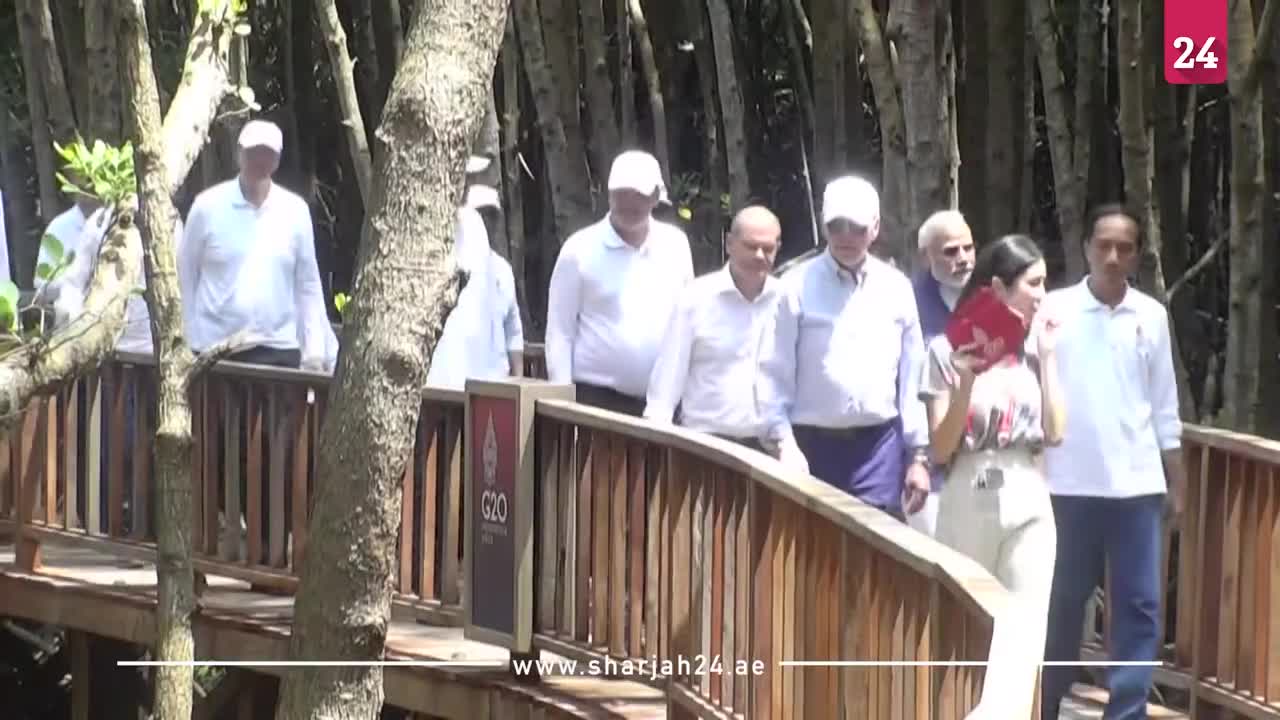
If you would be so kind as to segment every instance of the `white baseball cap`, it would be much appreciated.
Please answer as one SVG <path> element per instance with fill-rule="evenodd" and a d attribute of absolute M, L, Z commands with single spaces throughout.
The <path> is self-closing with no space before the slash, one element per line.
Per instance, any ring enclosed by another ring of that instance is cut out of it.
<path fill-rule="evenodd" d="M 500 196 L 497 189 L 489 185 L 475 184 L 467 188 L 464 206 L 470 208 L 478 210 L 486 208 L 501 210 Z"/>
<path fill-rule="evenodd" d="M 844 176 L 831 181 L 824 190 L 822 209 L 824 225 L 838 219 L 844 219 L 864 227 L 872 227 L 880 218 L 880 206 L 878 193 L 872 185 L 864 179 L 856 176 Z"/>
<path fill-rule="evenodd" d="M 468 175 L 485 171 L 492 164 L 492 159 L 488 157 L 480 155 L 470 155 L 467 161 L 465 171 Z"/>
<path fill-rule="evenodd" d="M 271 122 L 263 120 L 252 120 L 245 124 L 240 133 L 238 143 L 241 148 L 247 148 L 261 146 L 267 147 L 277 153 L 281 152 L 283 143 L 281 130 L 278 126 Z"/>
<path fill-rule="evenodd" d="M 645 195 L 651 195 L 665 190 L 660 167 L 655 157 L 649 153 L 637 150 L 630 150 L 619 154 L 613 162 L 608 180 L 608 190 L 630 189 Z"/>

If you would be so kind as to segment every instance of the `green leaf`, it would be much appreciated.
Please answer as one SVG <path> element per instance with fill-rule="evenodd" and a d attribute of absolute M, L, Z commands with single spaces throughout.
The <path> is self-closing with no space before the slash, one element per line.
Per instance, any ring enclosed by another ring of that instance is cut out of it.
<path fill-rule="evenodd" d="M 7 332 L 12 332 L 16 326 L 19 291 L 16 285 L 10 281 L 2 281 L 0 285 L 0 331 Z"/>
<path fill-rule="evenodd" d="M 37 265 L 36 272 L 36 277 L 41 280 L 47 282 L 50 278 L 53 272 L 53 266 L 46 262 L 42 262 Z"/>
<path fill-rule="evenodd" d="M 336 293 L 334 299 L 334 305 L 339 314 L 342 315 L 350 300 L 349 296 L 344 293 Z"/>
<path fill-rule="evenodd" d="M 681 207 L 678 211 L 678 216 L 683 219 L 687 221 L 691 219 L 693 214 L 690 208 L 686 207 Z"/>
<path fill-rule="evenodd" d="M 41 243 L 42 248 L 54 262 L 61 260 L 64 254 L 64 247 L 59 238 L 50 233 L 46 233 L 42 238 Z"/>

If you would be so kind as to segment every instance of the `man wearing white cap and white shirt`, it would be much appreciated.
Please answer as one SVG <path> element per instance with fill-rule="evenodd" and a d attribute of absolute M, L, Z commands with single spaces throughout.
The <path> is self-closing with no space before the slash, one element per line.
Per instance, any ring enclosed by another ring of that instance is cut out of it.
<path fill-rule="evenodd" d="M 178 254 L 178 266 L 189 342 L 198 353 L 242 331 L 247 335 L 242 349 L 227 358 L 243 362 L 320 370 L 325 365 L 327 316 L 316 258 L 312 220 L 306 201 L 272 181 L 272 176 L 279 166 L 282 143 L 281 129 L 269 122 L 254 119 L 245 125 L 239 137 L 239 176 L 200 192 L 192 205 Z"/>
<path fill-rule="evenodd" d="M 578 402 L 637 416 L 643 413 L 649 378 L 680 295 L 694 276 L 689 240 L 679 228 L 651 217 L 664 189 L 660 169 L 651 153 L 627 150 L 614 159 L 608 181 L 610 211 L 605 218 L 572 234 L 562 247 L 550 280 L 546 337 L 546 364 L 551 382 L 576 384 Z"/>
<path fill-rule="evenodd" d="M 880 221 L 879 196 L 873 186 L 862 178 L 848 176 L 835 179 L 824 190 L 822 213 L 827 244 L 824 251 L 784 274 L 772 345 L 764 354 L 766 439 L 776 457 L 900 519 L 921 509 L 929 492 L 927 419 L 917 394 L 924 348 L 912 286 L 906 275 L 867 252 L 878 235 Z"/>
<path fill-rule="evenodd" d="M 36 291 L 40 302 L 57 300 L 57 286 L 45 288 L 47 281 L 41 279 L 38 275 L 40 264 L 52 264 L 52 259 L 45 245 L 44 235 L 52 235 L 61 244 L 64 258 L 73 253 L 79 253 L 81 239 L 87 237 L 101 242 L 101 233 L 96 236 L 86 236 L 85 230 L 88 225 L 88 218 L 101 207 L 101 201 L 94 196 L 73 192 L 73 203 L 71 207 L 56 216 L 50 221 L 41 237 L 40 246 L 32 277 L 32 286 Z M 64 174 L 75 184 L 80 180 L 68 169 L 64 169 Z"/>

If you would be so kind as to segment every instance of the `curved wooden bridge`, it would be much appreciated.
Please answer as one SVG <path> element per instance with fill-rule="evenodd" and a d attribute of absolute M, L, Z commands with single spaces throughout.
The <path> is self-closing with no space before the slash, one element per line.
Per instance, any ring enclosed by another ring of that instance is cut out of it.
<path fill-rule="evenodd" d="M 536 682 L 512 674 L 509 649 L 464 637 L 463 625 L 486 612 L 468 589 L 488 603 L 495 595 L 487 573 L 469 578 L 469 518 L 490 517 L 468 506 L 466 464 L 485 451 L 467 419 L 467 394 L 430 388 L 424 395 L 413 460 L 404 475 L 397 587 L 386 658 L 405 662 L 386 673 L 387 703 L 427 718 L 964 718 L 979 706 L 1033 690 L 1037 677 L 1019 661 L 1017 625 L 1004 614 L 1005 590 L 977 564 L 815 480 L 796 476 L 772 460 L 724 441 L 546 397 L 527 403 L 531 452 L 520 452 L 513 512 L 527 512 L 528 561 L 515 576 L 513 637 L 527 629 L 534 654 L 549 662 Z M 0 614 L 70 629 L 75 720 L 90 717 L 85 638 L 102 637 L 133 643 L 139 659 L 153 636 L 155 589 L 149 441 L 154 385 L 148 358 L 124 357 L 32 404 L 0 446 Z M 296 569 L 305 550 L 319 428 L 326 413 L 327 376 L 222 362 L 197 386 L 193 408 L 196 565 L 203 583 L 196 625 L 197 658 L 249 664 L 223 680 L 229 691 L 201 699 L 201 718 L 268 718 L 275 667 L 260 663 L 286 660 Z M 1165 702 L 1199 718 L 1280 718 L 1280 538 L 1280 443 L 1192 426 L 1185 441 L 1191 474 L 1187 513 L 1170 535 L 1166 657 L 1157 679 Z M 1066 717 L 1098 717 L 1099 691 L 1082 685 Z M 1090 646 L 1089 657 L 1105 658 L 1105 616 Z M 851 660 L 901 663 L 893 666 L 791 664 Z M 1034 717 L 993 705 L 991 717 Z M 1152 718 L 1185 716 L 1152 706 Z M 261 707 L 243 699 L 266 692 Z M 528 372 L 541 375 L 535 352 Z"/>

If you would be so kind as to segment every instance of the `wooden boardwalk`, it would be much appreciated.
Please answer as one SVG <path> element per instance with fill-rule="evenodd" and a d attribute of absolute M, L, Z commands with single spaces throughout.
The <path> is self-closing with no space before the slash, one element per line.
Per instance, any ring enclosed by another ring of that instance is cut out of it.
<path fill-rule="evenodd" d="M 535 717 L 652 720 L 667 717 L 664 693 L 639 682 L 593 677 L 545 676 L 539 685 L 516 684 L 504 667 L 509 655 L 504 649 L 462 638 L 462 628 L 432 626 L 394 615 L 387 637 L 386 659 L 416 662 L 444 661 L 477 663 L 476 668 L 408 666 L 388 667 L 385 678 L 387 703 L 416 712 L 461 720 Z M 155 569 L 152 564 L 115 557 L 95 550 L 47 542 L 42 545 L 43 565 L 37 575 L 16 569 L 13 544 L 0 544 L 0 613 L 142 645 L 150 644 L 154 627 Z M 198 659 L 244 662 L 286 660 L 294 598 L 252 591 L 246 582 L 210 575 L 195 622 Z M 247 669 L 277 676 L 282 669 L 268 666 Z M 564 659 L 543 651 L 542 660 Z"/>

